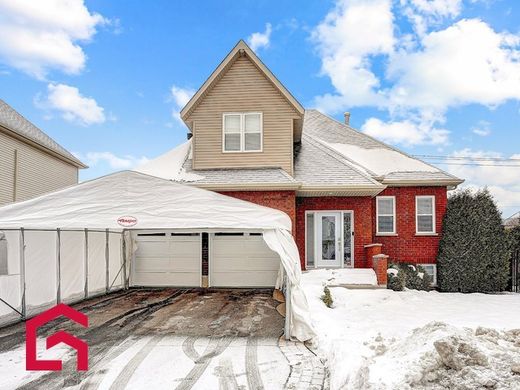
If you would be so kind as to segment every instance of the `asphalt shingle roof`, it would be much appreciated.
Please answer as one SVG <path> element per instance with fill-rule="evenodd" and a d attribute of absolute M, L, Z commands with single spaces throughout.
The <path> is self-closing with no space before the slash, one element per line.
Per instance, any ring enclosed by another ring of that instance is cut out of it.
<path fill-rule="evenodd" d="M 21 136 L 26 138 L 38 144 L 43 147 L 56 153 L 82 167 L 86 167 L 82 162 L 38 128 L 26 119 L 4 101 L 0 99 L 0 125 L 7 128 Z"/>
<path fill-rule="evenodd" d="M 315 186 L 319 185 L 328 186 L 376 186 L 380 184 L 375 182 L 372 178 L 356 169 L 352 165 L 347 162 L 345 158 L 338 153 L 322 144 L 320 141 L 313 137 L 304 133 L 302 137 L 302 143 L 301 148 L 295 160 L 295 179 L 304 185 Z"/>
<path fill-rule="evenodd" d="M 217 169 L 195 170 L 192 169 L 192 159 L 187 159 L 184 164 L 183 167 L 187 173 L 192 173 L 202 177 L 202 178 L 193 182 L 195 184 L 227 184 L 231 185 L 257 183 L 282 184 L 297 184 L 297 181 L 282 169 L 278 168 L 238 169 Z"/>
<path fill-rule="evenodd" d="M 306 110 L 304 118 L 303 130 L 303 134 L 324 142 L 328 144 L 342 144 L 353 145 L 363 149 L 380 149 L 397 152 L 408 158 L 422 162 L 429 170 L 412 170 L 408 171 L 398 170 L 392 172 L 390 167 L 387 168 L 391 171 L 383 175 L 383 181 L 423 181 L 427 182 L 438 181 L 462 182 L 458 178 L 441 170 L 412 157 L 388 145 L 356 130 L 349 126 L 333 119 L 316 110 Z M 359 166 L 364 168 L 368 173 L 373 173 L 359 161 L 352 158 L 352 162 Z M 374 178 L 382 179 L 379 175 L 372 174 Z M 344 156 L 347 160 L 351 160 L 351 156 Z"/>

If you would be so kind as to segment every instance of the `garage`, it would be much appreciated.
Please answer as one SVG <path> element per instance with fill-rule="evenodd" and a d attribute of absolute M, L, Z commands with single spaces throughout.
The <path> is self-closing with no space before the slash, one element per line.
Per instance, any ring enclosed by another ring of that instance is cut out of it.
<path fill-rule="evenodd" d="M 210 285 L 213 287 L 274 287 L 280 267 L 280 257 L 268 247 L 263 239 L 262 233 L 216 233 L 211 235 L 210 256 Z"/>
<path fill-rule="evenodd" d="M 151 232 L 137 231 L 134 237 L 136 248 L 134 259 L 134 271 L 132 275 L 131 285 L 136 286 L 156 287 L 160 286 L 181 287 L 199 287 L 201 278 L 201 235 L 197 233 L 178 233 L 170 231 L 155 231 Z"/>
<path fill-rule="evenodd" d="M 209 284 L 216 287 L 273 287 L 280 270 L 280 287 L 286 298 L 285 337 L 305 341 L 315 336 L 308 314 L 308 305 L 300 283 L 301 268 L 298 250 L 291 233 L 291 219 L 283 212 L 201 189 L 130 171 L 124 171 L 109 175 L 33 199 L 0 208 L 0 228 L 7 242 L 7 267 L 2 267 L 4 274 L 0 279 L 0 326 L 19 319 L 23 320 L 63 302 L 70 303 L 134 286 L 149 286 L 200 287 L 207 263 Z"/>

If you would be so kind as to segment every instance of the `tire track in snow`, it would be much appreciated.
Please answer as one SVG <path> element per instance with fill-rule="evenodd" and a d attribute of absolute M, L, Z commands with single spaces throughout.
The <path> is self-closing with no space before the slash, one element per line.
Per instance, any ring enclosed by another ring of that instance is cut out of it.
<path fill-rule="evenodd" d="M 224 358 L 219 361 L 219 366 L 215 370 L 216 375 L 219 377 L 219 390 L 242 390 L 246 388 L 243 386 L 239 386 L 236 376 L 234 373 L 232 362 L 230 358 Z"/>
<path fill-rule="evenodd" d="M 217 339 L 211 338 L 202 356 L 201 356 L 194 361 L 195 365 L 176 388 L 176 390 L 189 390 L 194 386 L 204 373 L 214 357 L 219 355 L 231 344 L 232 338 L 227 337 Z M 187 351 L 190 351 L 189 347 Z"/>
<path fill-rule="evenodd" d="M 183 351 L 185 355 L 195 362 L 196 361 L 201 357 L 194 347 L 195 342 L 199 339 L 199 337 L 191 336 L 189 336 L 183 341 L 182 346 Z"/>
<path fill-rule="evenodd" d="M 264 388 L 260 373 L 258 367 L 257 350 L 257 346 L 258 342 L 257 338 L 251 337 L 247 339 L 246 352 L 246 373 L 248 384 L 250 390 L 263 390 Z"/>
<path fill-rule="evenodd" d="M 131 378 L 134 373 L 140 365 L 149 354 L 156 346 L 162 338 L 162 336 L 155 336 L 150 339 L 132 359 L 128 362 L 120 373 L 110 387 L 110 390 L 121 390 L 125 389 Z"/>

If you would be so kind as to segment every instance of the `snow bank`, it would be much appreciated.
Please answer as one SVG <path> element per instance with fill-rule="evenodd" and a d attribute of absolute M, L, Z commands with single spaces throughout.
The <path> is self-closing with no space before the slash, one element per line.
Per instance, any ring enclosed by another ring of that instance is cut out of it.
<path fill-rule="evenodd" d="M 390 389 L 473 389 L 482 388 L 509 389 L 520 388 L 520 376 L 515 372 L 520 356 L 520 330 L 504 332 L 479 327 L 475 331 L 467 328 L 463 329 L 440 322 L 433 322 L 413 331 L 401 341 L 385 346 L 385 341 L 381 339 L 375 349 L 381 353 L 367 360 L 362 368 L 364 383 L 360 383 L 363 388 Z"/>
<path fill-rule="evenodd" d="M 393 172 L 438 172 L 438 169 L 418 160 L 407 156 L 394 150 L 385 148 L 374 148 L 368 149 L 359 147 L 354 145 L 338 143 L 328 143 L 328 145 L 349 159 L 368 169 L 377 175 L 383 176 Z"/>
<path fill-rule="evenodd" d="M 157 177 L 169 180 L 185 182 L 191 182 L 203 179 L 205 177 L 192 173 L 185 172 L 183 165 L 191 152 L 191 139 L 164 154 L 134 169 L 135 171 Z"/>
<path fill-rule="evenodd" d="M 510 375 L 513 363 L 520 364 L 520 331 L 516 336 L 504 330 L 520 328 L 520 294 L 504 294 L 498 295 L 443 293 L 410 290 L 402 292 L 387 290 L 351 290 L 339 287 L 330 287 L 334 303 L 333 308 L 327 308 L 320 299 L 323 292 L 323 284 L 319 284 L 314 277 L 310 284 L 304 275 L 302 282 L 309 303 L 313 325 L 319 335 L 316 341 L 319 355 L 327 360 L 332 389 L 357 389 L 362 388 L 385 389 L 427 388 L 440 389 L 450 385 L 449 373 L 454 376 L 453 380 L 466 380 L 470 383 L 479 383 L 485 379 L 504 378 L 505 389 L 510 379 L 520 381 L 520 376 Z M 464 362 L 464 350 L 471 356 L 475 352 L 466 346 L 473 346 L 488 358 L 488 366 L 476 365 L 459 370 L 449 369 L 450 350 L 454 351 L 454 361 Z M 478 327 L 495 328 L 498 336 L 493 336 L 497 346 L 492 350 L 494 341 L 488 341 L 488 336 L 479 334 Z M 438 353 L 434 341 L 445 341 L 446 349 L 440 343 Z M 460 386 L 454 385 L 450 388 L 464 388 L 464 383 Z M 476 374 L 485 371 L 482 377 Z M 497 389 L 502 385 L 498 382 Z"/>
<path fill-rule="evenodd" d="M 328 286 L 351 285 L 370 285 L 377 286 L 377 278 L 373 269 L 368 269 L 355 268 L 351 269 L 319 269 L 307 271 L 302 274 L 302 280 L 309 286 L 310 284 L 323 286 L 328 285 Z"/>

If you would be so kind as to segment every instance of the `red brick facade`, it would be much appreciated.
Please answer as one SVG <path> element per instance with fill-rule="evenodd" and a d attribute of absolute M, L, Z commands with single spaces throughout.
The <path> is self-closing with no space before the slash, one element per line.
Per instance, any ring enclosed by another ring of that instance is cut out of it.
<path fill-rule="evenodd" d="M 295 191 L 236 191 L 222 192 L 223 194 L 283 211 L 289 215 L 293 222 L 293 232 L 300 254 L 303 269 L 305 269 L 305 211 L 354 211 L 354 267 L 363 268 L 370 266 L 366 253 L 365 245 L 376 243 L 383 243 L 381 252 L 389 257 L 388 261 L 400 261 L 416 263 L 435 263 L 439 244 L 442 225 L 442 220 L 446 210 L 447 200 L 447 187 L 394 187 L 385 189 L 379 196 L 396 196 L 396 236 L 377 236 L 375 223 L 376 219 L 376 197 L 296 197 Z M 436 235 L 422 236 L 416 234 L 415 209 L 415 198 L 419 195 L 435 195 L 436 225 Z"/>
<path fill-rule="evenodd" d="M 376 228 L 374 223 L 373 229 L 374 241 L 383 244 L 382 253 L 389 255 L 389 261 L 398 261 L 416 263 L 435 263 L 437 255 L 443 218 L 446 211 L 447 201 L 447 191 L 446 187 L 397 187 L 385 189 L 380 195 L 383 196 L 396 196 L 396 230 L 397 236 L 388 237 L 380 236 L 376 236 Z M 431 236 L 421 236 L 416 234 L 415 207 L 415 197 L 419 195 L 435 195 L 436 231 L 437 235 Z M 373 202 L 374 211 L 376 201 L 374 197 Z"/>
<path fill-rule="evenodd" d="M 231 191 L 221 192 L 222 194 L 240 199 L 264 206 L 280 210 L 288 214 L 291 219 L 293 227 L 293 233 L 295 230 L 295 218 L 296 212 L 295 191 L 289 191 Z"/>
<path fill-rule="evenodd" d="M 358 268 L 362 268 L 366 267 L 366 260 L 364 250 L 365 245 L 372 243 L 373 209 L 372 197 L 302 197 L 296 199 L 296 242 L 299 249 L 302 264 L 302 268 L 305 269 L 305 211 L 331 211 L 340 210 L 344 211 L 351 210 L 354 212 L 354 266 Z"/>

